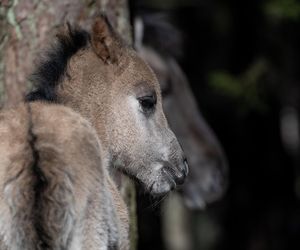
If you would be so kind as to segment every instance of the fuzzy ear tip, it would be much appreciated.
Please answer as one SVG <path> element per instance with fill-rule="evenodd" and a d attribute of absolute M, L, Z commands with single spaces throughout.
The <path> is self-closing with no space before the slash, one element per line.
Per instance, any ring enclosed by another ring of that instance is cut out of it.
<path fill-rule="evenodd" d="M 113 34 L 113 30 L 107 17 L 105 13 L 101 12 L 94 18 L 94 19 L 92 27 L 91 40 L 93 48 L 96 54 L 106 63 L 110 62 L 114 62 L 114 57 L 115 44 Z"/>

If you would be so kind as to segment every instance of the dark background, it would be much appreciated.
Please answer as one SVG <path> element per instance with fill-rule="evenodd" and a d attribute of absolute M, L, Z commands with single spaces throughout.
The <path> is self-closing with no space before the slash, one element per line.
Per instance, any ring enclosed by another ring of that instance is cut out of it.
<path fill-rule="evenodd" d="M 299 145 L 288 146 L 283 143 L 280 127 L 283 111 L 292 109 L 296 118 L 299 112 L 300 76 L 299 60 L 300 56 L 300 2 L 295 0 L 276 0 L 264 1 L 260 0 L 242 1 L 235 0 L 203 1 L 190 0 L 184 1 L 152 1 L 131 1 L 131 8 L 134 13 L 138 11 L 155 12 L 159 11 L 169 14 L 173 22 L 182 32 L 184 40 L 182 52 L 179 62 L 186 73 L 201 110 L 210 125 L 216 133 L 226 152 L 230 169 L 228 191 L 223 200 L 213 204 L 205 212 L 197 212 L 200 216 L 207 214 L 214 217 L 220 228 L 219 237 L 206 249 L 277 250 L 300 249 L 300 196 Z M 139 203 L 139 226 L 140 230 L 139 249 L 165 249 L 160 233 L 160 208 L 147 207 L 147 198 L 143 197 Z"/>

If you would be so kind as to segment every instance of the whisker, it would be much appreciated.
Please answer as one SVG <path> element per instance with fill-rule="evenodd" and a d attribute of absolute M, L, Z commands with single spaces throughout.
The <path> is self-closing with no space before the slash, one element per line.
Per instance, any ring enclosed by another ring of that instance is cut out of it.
<path fill-rule="evenodd" d="M 167 198 L 168 194 L 168 193 L 164 195 L 155 201 L 154 200 L 153 204 L 150 205 L 152 205 L 152 209 L 155 209 L 156 208 Z"/>

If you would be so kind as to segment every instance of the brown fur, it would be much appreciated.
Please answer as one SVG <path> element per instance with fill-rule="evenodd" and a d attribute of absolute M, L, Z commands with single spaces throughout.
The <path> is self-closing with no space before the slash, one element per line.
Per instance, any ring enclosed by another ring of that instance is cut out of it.
<path fill-rule="evenodd" d="M 33 104 L 3 113 L 0 132 L 3 139 L 0 150 L 4 155 L 0 166 L 2 186 L 0 216 L 0 231 L 5 245 L 14 250 L 26 249 L 128 249 L 128 224 L 127 211 L 113 182 L 108 175 L 104 166 L 113 167 L 135 178 L 150 192 L 155 195 L 165 194 L 183 182 L 188 170 L 184 155 L 175 136 L 169 128 L 163 112 L 159 85 L 153 73 L 146 63 L 131 49 L 123 44 L 111 30 L 104 17 L 99 17 L 95 22 L 90 35 L 84 32 L 60 35 L 60 39 L 64 39 L 58 52 L 62 52 L 65 58 L 56 53 L 52 54 L 53 60 L 48 61 L 45 67 L 41 67 L 39 73 L 48 75 L 53 82 L 40 76 L 46 84 L 44 91 L 36 91 L 33 96 L 35 100 L 49 92 L 50 100 L 55 100 L 79 112 L 88 122 L 79 115 L 62 106 L 38 103 Z M 54 73 L 59 72 L 64 73 L 60 75 L 49 74 L 47 70 Z M 76 39 L 84 46 L 77 46 Z M 149 109 L 149 96 L 152 101 Z M 89 37 L 92 40 L 81 40 Z"/>
<path fill-rule="evenodd" d="M 40 103 L 34 103 L 28 109 L 25 105 L 12 110 L 2 112 L 0 116 L 0 135 L 1 139 L 0 148 L 1 155 L 0 170 L 0 205 L 0 234 L 4 240 L 2 244 L 13 250 L 22 249 L 110 249 L 128 249 L 128 221 L 125 206 L 108 174 L 103 157 L 101 147 L 95 131 L 87 121 L 68 108 L 57 105 L 47 105 Z"/>
<path fill-rule="evenodd" d="M 187 167 L 183 153 L 175 136 L 169 127 L 163 111 L 160 87 L 156 77 L 149 67 L 136 53 L 133 49 L 125 45 L 112 30 L 103 17 L 99 17 L 93 25 L 91 37 L 91 44 L 77 52 L 69 61 L 66 73 L 69 77 L 65 77 L 56 89 L 57 98 L 59 102 L 76 110 L 91 122 L 96 129 L 105 153 L 111 166 L 135 178 L 149 191 L 154 194 L 164 194 L 174 188 L 177 184 L 181 184 L 187 173 Z M 152 114 L 147 116 L 143 112 L 139 101 L 139 97 L 155 95 L 157 103 Z M 108 58 L 115 58 L 109 61 Z"/>
<path fill-rule="evenodd" d="M 95 53 L 106 63 L 110 62 L 112 63 L 116 63 L 119 55 L 117 53 L 116 48 L 111 44 L 119 42 L 113 37 L 115 36 L 111 35 L 112 29 L 111 27 L 107 25 L 107 22 L 103 22 L 102 18 L 96 18 L 92 28 L 92 33 L 91 42 L 94 48 Z"/>

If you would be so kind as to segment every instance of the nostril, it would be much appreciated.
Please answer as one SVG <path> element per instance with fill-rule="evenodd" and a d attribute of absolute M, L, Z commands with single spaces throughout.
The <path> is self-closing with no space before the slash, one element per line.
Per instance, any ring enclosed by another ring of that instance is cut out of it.
<path fill-rule="evenodd" d="M 185 177 L 187 176 L 189 172 L 189 168 L 187 159 L 185 158 L 183 162 L 184 167 L 183 170 Z"/>
<path fill-rule="evenodd" d="M 165 177 L 171 182 L 174 182 L 176 188 L 176 185 L 181 185 L 184 183 L 188 170 L 188 166 L 187 161 L 183 161 L 179 166 L 175 166 L 170 163 L 171 162 L 163 162 L 164 166 L 162 169 L 163 172 Z"/>
<path fill-rule="evenodd" d="M 185 177 L 185 174 L 183 174 L 179 176 L 176 176 L 175 180 L 176 184 L 181 185 L 184 183 L 186 175 Z"/>

